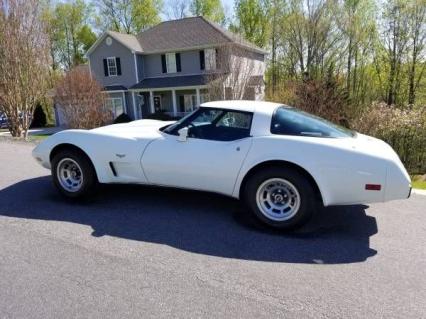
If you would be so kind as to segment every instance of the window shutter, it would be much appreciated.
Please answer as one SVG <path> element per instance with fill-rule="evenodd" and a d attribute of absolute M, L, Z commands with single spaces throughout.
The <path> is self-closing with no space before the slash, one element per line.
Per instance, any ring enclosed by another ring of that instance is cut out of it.
<path fill-rule="evenodd" d="M 162 66 L 162 73 L 167 73 L 166 57 L 163 53 L 161 56 Z"/>
<path fill-rule="evenodd" d="M 200 69 L 203 70 L 205 69 L 205 54 L 204 50 L 200 50 L 202 51 L 199 51 L 200 63 Z"/>
<path fill-rule="evenodd" d="M 118 76 L 122 75 L 121 68 L 121 62 L 119 57 L 116 58 L 117 74 Z"/>
<path fill-rule="evenodd" d="M 181 58 L 180 53 L 176 53 L 175 55 L 176 61 L 176 66 L 177 72 L 181 72 Z"/>
<path fill-rule="evenodd" d="M 108 68 L 107 59 L 103 59 L 104 73 L 104 74 L 107 78 L 109 75 Z"/>

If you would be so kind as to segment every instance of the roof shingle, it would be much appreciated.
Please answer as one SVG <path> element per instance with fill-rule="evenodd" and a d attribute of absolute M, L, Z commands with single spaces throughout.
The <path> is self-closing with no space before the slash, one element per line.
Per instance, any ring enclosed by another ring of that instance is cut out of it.
<path fill-rule="evenodd" d="M 107 31 L 107 35 L 108 34 L 113 38 L 119 42 L 133 51 L 138 52 L 143 52 L 143 50 L 138 39 L 134 35 L 121 33 L 113 31 Z"/>
<path fill-rule="evenodd" d="M 147 54 L 190 49 L 211 47 L 233 43 L 245 48 L 259 53 L 266 54 L 266 51 L 249 42 L 239 35 L 233 33 L 216 23 L 210 21 L 202 17 L 189 17 L 177 20 L 165 21 L 144 31 L 140 32 L 137 36 L 111 31 L 105 32 L 103 36 L 99 38 L 87 52 L 86 54 L 90 54 L 103 39 L 108 35 L 131 50 L 137 53 L 145 53 Z"/>
<path fill-rule="evenodd" d="M 264 50 L 247 41 L 241 37 L 229 31 L 217 24 L 208 20 L 203 17 L 190 17 L 177 20 L 167 21 L 161 23 L 149 29 L 139 33 L 137 37 L 143 49 L 144 53 L 164 52 L 173 50 L 221 45 L 229 43 L 235 43 L 252 50 L 263 53 L 267 53 Z"/>

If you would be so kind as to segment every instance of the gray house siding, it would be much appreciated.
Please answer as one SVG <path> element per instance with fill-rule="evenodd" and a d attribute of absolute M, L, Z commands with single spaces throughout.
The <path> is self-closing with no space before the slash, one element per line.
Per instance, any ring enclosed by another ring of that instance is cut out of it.
<path fill-rule="evenodd" d="M 200 59 L 198 50 L 192 50 L 190 51 L 185 51 L 179 52 L 181 57 L 181 72 L 173 73 L 162 73 L 162 67 L 161 54 L 156 54 L 144 55 L 144 59 L 143 63 L 144 67 L 144 78 L 156 77 L 179 76 L 183 75 L 200 74 L 205 72 L 200 69 Z"/>
<path fill-rule="evenodd" d="M 133 53 L 127 48 L 120 43 L 113 39 L 111 44 L 109 47 L 103 40 L 89 56 L 90 65 L 92 74 L 103 86 L 114 85 L 121 85 L 129 87 L 136 83 L 136 79 Z M 104 71 L 103 59 L 108 57 L 120 57 L 122 74 L 121 76 L 105 76 Z"/>

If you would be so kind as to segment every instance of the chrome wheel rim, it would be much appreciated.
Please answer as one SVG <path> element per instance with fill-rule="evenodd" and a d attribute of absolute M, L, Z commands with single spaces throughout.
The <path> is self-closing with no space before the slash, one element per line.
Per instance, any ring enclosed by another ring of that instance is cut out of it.
<path fill-rule="evenodd" d="M 76 192 L 80 190 L 82 186 L 83 182 L 83 175 L 82 170 L 79 164 L 74 160 L 70 158 L 64 158 L 58 163 L 57 168 L 57 178 L 62 188 L 69 192 Z"/>
<path fill-rule="evenodd" d="M 262 214 L 267 218 L 276 221 L 285 221 L 290 219 L 296 215 L 300 207 L 301 199 L 299 192 L 295 186 L 287 180 L 280 178 L 273 178 L 265 181 L 260 185 L 257 191 L 256 198 L 257 205 Z"/>

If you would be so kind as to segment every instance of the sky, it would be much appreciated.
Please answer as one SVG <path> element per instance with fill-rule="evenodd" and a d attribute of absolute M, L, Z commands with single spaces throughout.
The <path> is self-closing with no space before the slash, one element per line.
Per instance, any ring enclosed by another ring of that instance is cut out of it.
<path fill-rule="evenodd" d="M 224 4 L 225 9 L 228 8 L 232 10 L 233 12 L 234 8 L 234 0 L 222 0 L 223 6 Z"/>
<path fill-rule="evenodd" d="M 225 10 L 225 14 L 226 18 L 232 18 L 234 13 L 234 8 L 235 0 L 221 0 L 223 6 Z M 163 20 L 167 20 L 168 19 L 167 14 L 163 13 L 162 12 L 161 16 Z M 168 3 L 170 1 L 173 3 L 173 0 L 167 0 L 163 1 L 165 7 Z"/>

